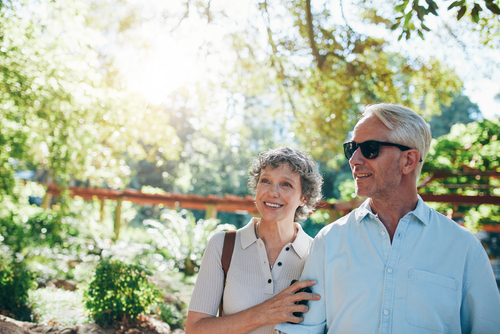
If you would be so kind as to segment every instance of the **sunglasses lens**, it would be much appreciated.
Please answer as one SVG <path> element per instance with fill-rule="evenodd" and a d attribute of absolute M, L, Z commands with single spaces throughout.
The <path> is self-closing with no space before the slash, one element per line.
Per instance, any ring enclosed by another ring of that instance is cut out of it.
<path fill-rule="evenodd" d="M 378 142 L 374 141 L 368 141 L 358 145 L 362 148 L 361 149 L 362 153 L 365 158 L 370 159 L 374 159 L 378 157 L 381 145 Z"/>
<path fill-rule="evenodd" d="M 350 160 L 357 148 L 357 144 L 354 142 L 346 142 L 348 143 L 344 143 L 344 152 L 347 159 Z"/>

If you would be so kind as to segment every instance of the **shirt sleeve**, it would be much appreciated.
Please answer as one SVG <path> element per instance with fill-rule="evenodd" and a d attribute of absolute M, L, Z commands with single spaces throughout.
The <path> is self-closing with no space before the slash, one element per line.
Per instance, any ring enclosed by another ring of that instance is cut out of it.
<path fill-rule="evenodd" d="M 478 242 L 478 248 L 466 269 L 466 276 L 463 287 L 461 315 L 461 321 L 462 333 L 500 333 L 500 296 L 498 288 L 496 284 L 491 264 L 484 249 Z"/>
<path fill-rule="evenodd" d="M 202 261 L 200 269 L 189 305 L 189 311 L 199 312 L 215 316 L 217 315 L 223 291 L 223 286 L 224 274 L 221 262 L 222 250 L 224 242 L 225 232 L 215 233 L 208 242 Z"/>
<path fill-rule="evenodd" d="M 321 300 L 317 301 L 308 301 L 309 311 L 303 314 L 304 321 L 299 324 L 292 324 L 286 323 L 278 324 L 275 328 L 275 332 L 281 334 L 322 334 L 326 332 L 326 327 L 325 286 L 326 286 L 324 269 L 325 255 L 325 240 L 323 235 L 318 235 L 314 240 L 311 246 L 310 252 L 306 261 L 304 267 L 300 280 L 306 280 L 311 279 L 317 283 L 312 288 L 313 292 L 321 295 Z"/>

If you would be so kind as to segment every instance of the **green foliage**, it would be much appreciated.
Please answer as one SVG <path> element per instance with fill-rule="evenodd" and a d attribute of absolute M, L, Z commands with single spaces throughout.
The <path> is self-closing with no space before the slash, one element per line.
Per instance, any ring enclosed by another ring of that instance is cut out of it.
<path fill-rule="evenodd" d="M 441 105 L 441 114 L 432 117 L 431 121 L 429 123 L 431 127 L 431 132 L 434 139 L 449 133 L 452 126 L 458 123 L 467 124 L 481 118 L 481 112 L 477 104 L 471 102 L 467 96 L 461 94 L 453 96 L 453 101 L 449 107 Z"/>
<path fill-rule="evenodd" d="M 161 164 L 165 160 L 175 160 L 180 146 L 174 131 L 162 109 L 147 105 L 142 98 L 123 89 L 118 79 L 109 80 L 115 70 L 98 51 L 108 42 L 95 16 L 99 8 L 98 4 L 79 0 L 13 2 L 14 6 L 0 6 L 0 23 L 2 30 L 0 41 L 0 94 L 2 101 L 0 108 L 0 196 L 12 195 L 15 184 L 13 177 L 16 170 L 36 170 L 38 179 L 49 183 L 56 182 L 65 184 L 74 179 L 100 186 L 104 183 L 112 187 L 124 187 L 131 174 L 130 168 L 126 163 L 127 157 L 152 161 Z"/>
<path fill-rule="evenodd" d="M 166 258 L 175 260 L 175 267 L 181 270 L 187 275 L 193 275 L 200 266 L 207 240 L 216 232 L 235 229 L 234 225 L 225 224 L 219 225 L 216 219 L 199 220 L 197 223 L 191 212 L 184 210 L 178 211 L 166 209 L 162 213 L 160 217 L 160 221 L 148 220 L 144 220 L 144 225 L 148 228 L 147 230 L 153 240 L 153 245 L 158 251 L 162 255 L 160 259 Z"/>
<path fill-rule="evenodd" d="M 88 289 L 84 294 L 85 307 L 97 324 L 111 324 L 116 321 L 132 321 L 136 320 L 138 316 L 146 311 L 150 305 L 161 300 L 161 294 L 154 284 L 149 281 L 147 273 L 140 266 L 134 265 L 128 265 L 119 261 L 102 260 L 96 268 L 94 279 L 90 284 Z"/>
<path fill-rule="evenodd" d="M 157 304 L 157 312 L 161 319 L 170 325 L 171 329 L 181 328 L 185 326 L 185 317 L 182 312 L 177 309 L 176 305 L 164 303 Z"/>
<path fill-rule="evenodd" d="M 84 324 L 89 322 L 89 318 L 85 315 L 85 311 L 83 301 L 83 293 L 81 288 L 75 291 L 66 291 L 61 289 L 57 289 L 43 288 L 45 289 L 29 290 L 29 300 L 33 307 L 33 313 L 39 323 L 48 323 L 49 321 L 66 326 L 70 326 Z"/>
<path fill-rule="evenodd" d="M 430 151 L 422 170 L 422 180 L 438 170 L 455 174 L 443 179 L 434 180 L 421 189 L 420 193 L 447 194 L 458 194 L 470 196 L 480 196 L 487 195 L 500 196 L 500 181 L 481 174 L 483 172 L 500 171 L 500 142 L 498 138 L 500 133 L 500 120 L 496 118 L 466 124 L 458 124 L 453 126 L 449 134 L 432 140 Z M 475 207 L 465 206 L 457 206 L 453 211 L 465 213 L 464 219 L 467 226 L 473 230 L 477 229 L 481 224 L 497 224 L 500 218 L 498 206 L 480 205 Z M 450 205 L 440 204 L 440 211 L 445 212 L 452 209 Z M 458 188 L 454 186 L 459 184 L 468 186 Z"/>
<path fill-rule="evenodd" d="M 500 206 L 490 205 L 481 205 L 471 208 L 468 212 L 468 214 L 464 217 L 465 221 L 465 226 L 469 229 L 473 231 L 477 231 L 482 225 L 500 225 Z"/>
<path fill-rule="evenodd" d="M 355 189 L 355 182 L 353 179 L 349 179 L 342 182 L 339 186 L 340 196 L 339 201 L 349 201 L 357 197 Z"/>
<path fill-rule="evenodd" d="M 6 261 L 2 260 L 0 264 L 0 312 L 3 314 L 11 314 L 16 318 L 23 321 L 31 321 L 31 308 L 28 303 L 29 299 L 29 290 L 33 288 L 35 284 L 33 274 L 24 267 L 24 264 L 20 263 L 11 263 L 9 266 Z"/>
<path fill-rule="evenodd" d="M 352 129 L 363 106 L 380 102 L 392 102 L 406 105 L 427 118 L 440 112 L 440 103 L 451 104 L 451 95 L 462 88 L 462 82 L 451 69 L 433 58 L 426 59 L 405 57 L 400 53 L 390 52 L 388 43 L 384 40 L 355 32 L 347 25 L 337 24 L 329 7 L 315 7 L 308 1 L 297 0 L 270 4 L 266 3 L 259 6 L 266 23 L 266 34 L 269 45 L 263 46 L 261 36 L 253 30 L 243 31 L 231 34 L 232 47 L 238 56 L 232 78 L 227 80 L 229 89 L 244 96 L 249 101 L 256 101 L 271 114 L 284 119 L 287 135 L 295 139 L 315 157 L 333 167 L 337 167 L 337 161 L 343 157 L 341 148 L 347 133 Z M 269 105 L 268 100 L 276 101 Z"/>
<path fill-rule="evenodd" d="M 62 244 L 67 233 L 64 232 L 76 232 L 74 231 L 63 231 L 64 226 L 63 219 L 58 212 L 37 210 L 38 212 L 31 216 L 26 214 L 21 216 L 13 214 L 9 217 L 0 218 L 0 231 L 3 238 L 3 243 L 12 247 L 13 251 L 17 253 L 23 253 L 28 246 L 39 245 L 41 246 L 48 245 Z"/>
<path fill-rule="evenodd" d="M 469 123 L 468 125 L 461 124 L 454 125 L 449 134 L 433 140 L 430 151 L 423 168 L 423 173 L 429 173 L 435 170 L 452 171 L 456 170 L 461 171 L 472 169 L 480 171 L 487 171 L 496 170 L 500 165 L 500 142 L 498 138 L 500 131 L 500 122 L 498 118 Z M 476 176 L 468 176 L 460 182 L 471 184 L 484 184 L 485 179 L 480 178 L 476 181 Z M 457 183 L 458 179 L 451 178 L 450 181 Z M 482 191 L 483 194 L 488 193 L 488 191 Z"/>
<path fill-rule="evenodd" d="M 418 1 L 398 0 L 394 9 L 398 16 L 395 18 L 395 22 L 390 28 L 394 30 L 400 27 L 402 30 L 400 38 L 404 35 L 408 39 L 413 31 L 416 31 L 423 40 L 423 31 L 431 31 L 424 23 L 426 16 L 430 14 L 435 16 L 439 16 L 437 3 L 432 0 L 426 0 L 424 4 Z M 456 20 L 461 20 L 466 14 L 470 15 L 471 21 L 477 24 L 481 19 L 486 22 L 491 21 L 492 24 L 497 21 L 500 14 L 500 9 L 498 5 L 498 1 L 490 0 L 484 0 L 479 2 L 463 0 L 457 0 L 448 5 L 447 10 L 455 12 Z"/>

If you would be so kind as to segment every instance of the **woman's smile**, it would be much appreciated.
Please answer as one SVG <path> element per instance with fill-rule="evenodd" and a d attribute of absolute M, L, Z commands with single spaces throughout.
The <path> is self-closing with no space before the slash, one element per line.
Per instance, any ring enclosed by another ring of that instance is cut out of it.
<path fill-rule="evenodd" d="M 286 220 L 293 222 L 296 209 L 305 202 L 302 193 L 301 180 L 299 175 L 291 170 L 287 163 L 276 168 L 267 167 L 262 170 L 257 187 L 256 198 L 256 205 L 264 221 L 275 222 Z"/>

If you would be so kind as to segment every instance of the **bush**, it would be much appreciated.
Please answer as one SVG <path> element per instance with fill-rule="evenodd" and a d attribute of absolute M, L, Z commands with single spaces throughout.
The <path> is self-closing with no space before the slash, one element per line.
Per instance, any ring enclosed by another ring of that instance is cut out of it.
<path fill-rule="evenodd" d="M 181 311 L 177 309 L 176 305 L 172 304 L 162 303 L 157 305 L 157 312 L 160 318 L 164 321 L 169 324 L 172 329 L 184 327 L 184 316 Z"/>
<path fill-rule="evenodd" d="M 150 305 L 161 300 L 161 295 L 156 286 L 148 281 L 148 276 L 144 269 L 136 265 L 128 265 L 119 261 L 114 261 L 104 260 L 98 264 L 95 272 L 95 276 L 84 295 L 85 307 L 90 313 L 96 323 L 109 325 L 116 321 L 123 321 L 136 320 L 139 315 L 147 310 Z"/>
<path fill-rule="evenodd" d="M 194 215 L 190 212 L 184 209 L 179 212 L 172 210 L 166 209 L 162 211 L 159 221 L 150 219 L 142 221 L 152 238 L 152 244 L 164 258 L 171 259 L 175 261 L 171 269 L 178 268 L 183 271 L 185 275 L 194 275 L 200 266 L 205 249 L 207 240 L 215 233 L 219 231 L 235 229 L 234 225 L 227 224 L 219 225 L 217 219 L 209 219 L 196 221 Z"/>
<path fill-rule="evenodd" d="M 31 321 L 31 309 L 28 304 L 28 292 L 35 284 L 33 274 L 29 271 L 21 264 L 14 264 L 10 266 L 4 262 L 0 264 L 0 313 L 4 314 L 7 313 L 22 321 Z"/>

